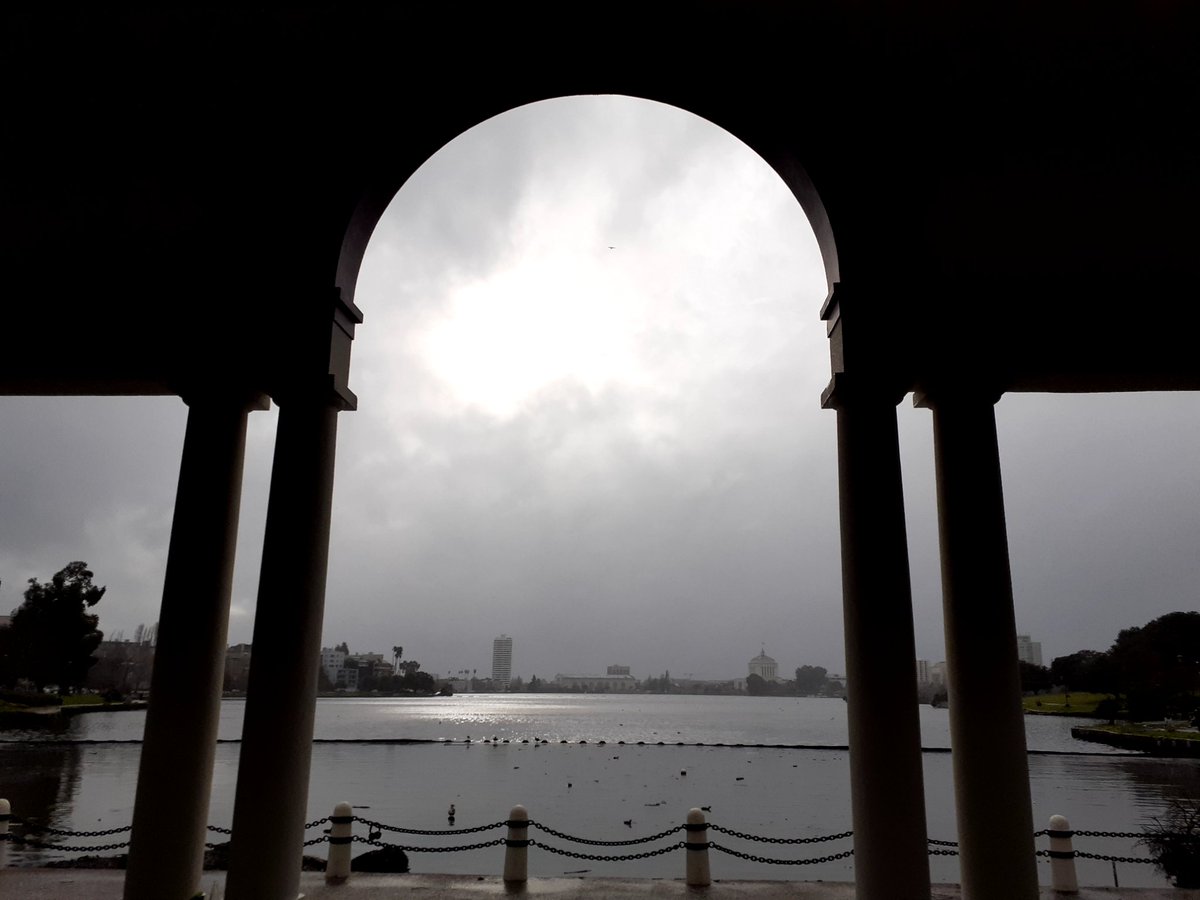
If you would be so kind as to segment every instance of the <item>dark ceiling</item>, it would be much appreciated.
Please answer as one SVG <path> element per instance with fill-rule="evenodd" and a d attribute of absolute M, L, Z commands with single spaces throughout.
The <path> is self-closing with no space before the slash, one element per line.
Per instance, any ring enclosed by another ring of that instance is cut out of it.
<path fill-rule="evenodd" d="M 485 118 L 534 100 L 581 93 L 622 93 L 676 104 L 724 126 L 762 154 L 794 189 L 821 239 L 841 325 L 837 366 L 908 389 L 963 379 L 1009 390 L 1200 388 L 1200 356 L 1192 350 L 1196 291 L 1200 57 L 1196 15 L 1183 3 L 1010 5 L 1004 13 L 957 10 L 950 4 L 607 3 L 601 4 L 406 4 L 391 10 L 6 11 L 0 48 L 6 130 L 0 214 L 9 291 L 0 393 L 173 393 L 216 381 L 278 394 L 326 367 L 335 297 L 351 300 L 358 261 L 375 219 L 408 175 L 445 142 Z"/>

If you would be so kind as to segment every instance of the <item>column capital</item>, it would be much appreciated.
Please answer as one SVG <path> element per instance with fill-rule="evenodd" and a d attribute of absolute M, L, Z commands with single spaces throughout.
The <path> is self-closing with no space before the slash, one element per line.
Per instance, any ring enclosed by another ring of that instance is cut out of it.
<path fill-rule="evenodd" d="M 951 382 L 944 381 L 921 385 L 914 393 L 914 407 L 932 409 L 953 406 L 962 406 L 995 405 L 1003 394 L 1002 389 L 981 380 L 964 379 Z"/>
<path fill-rule="evenodd" d="M 895 408 L 907 392 L 907 386 L 897 379 L 890 379 L 878 376 L 870 377 L 839 372 L 833 375 L 829 384 L 821 394 L 821 408 L 838 410 L 855 407 L 889 405 Z"/>
<path fill-rule="evenodd" d="M 305 402 L 330 405 L 342 412 L 357 409 L 357 398 L 349 386 L 351 352 L 356 326 L 363 321 L 363 314 L 353 303 L 342 296 L 340 289 L 334 288 L 318 295 L 314 300 L 297 310 L 295 319 L 279 320 L 279 330 L 290 329 L 287 339 L 278 350 L 274 366 L 267 376 L 272 397 L 280 406 Z"/>
<path fill-rule="evenodd" d="M 344 381 L 332 373 L 324 375 L 318 375 L 302 380 L 292 380 L 273 391 L 272 398 L 281 408 L 306 404 L 310 406 L 330 406 L 339 411 L 353 411 L 357 409 L 358 400 L 356 395 L 346 387 Z"/>
<path fill-rule="evenodd" d="M 215 379 L 211 381 L 191 383 L 178 389 L 179 396 L 189 408 L 204 407 L 225 407 L 247 412 L 268 410 L 270 406 L 270 397 L 263 391 L 253 388 L 225 383 Z"/>

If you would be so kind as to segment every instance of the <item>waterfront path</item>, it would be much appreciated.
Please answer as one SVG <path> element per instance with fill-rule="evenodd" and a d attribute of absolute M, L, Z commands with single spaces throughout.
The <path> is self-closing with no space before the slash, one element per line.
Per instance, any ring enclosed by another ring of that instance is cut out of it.
<path fill-rule="evenodd" d="M 350 883 L 335 887 L 326 886 L 320 873 L 302 875 L 301 888 L 305 900 L 393 900 L 400 896 L 436 900 L 523 896 L 557 900 L 590 900 L 598 895 L 613 900 L 639 900 L 643 898 L 706 897 L 716 900 L 856 900 L 853 884 L 767 881 L 720 881 L 707 888 L 688 888 L 682 880 L 593 878 L 531 878 L 523 888 L 510 889 L 497 877 L 449 875 L 375 875 L 356 873 Z M 96 900 L 121 900 L 124 875 L 121 871 L 9 868 L 0 871 L 0 894 L 8 900 L 59 900 L 68 894 Z M 1074 896 L 1080 900 L 1200 900 L 1200 891 L 1165 888 L 1083 888 Z M 960 900 L 962 894 L 958 885 L 934 885 L 932 900 Z M 205 890 L 224 882 L 224 872 L 206 872 L 202 883 Z M 1040 893 L 1043 900 L 1065 897 L 1044 886 Z"/>

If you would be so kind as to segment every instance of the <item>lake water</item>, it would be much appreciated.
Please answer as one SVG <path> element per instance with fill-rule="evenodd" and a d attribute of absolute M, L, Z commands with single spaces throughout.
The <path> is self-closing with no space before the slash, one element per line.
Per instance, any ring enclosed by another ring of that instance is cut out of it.
<path fill-rule="evenodd" d="M 804 697 L 548 695 L 475 695 L 407 700 L 364 698 L 319 700 L 315 737 L 334 740 L 449 739 L 453 744 L 318 743 L 314 747 L 308 818 L 326 816 L 339 799 L 365 807 L 363 816 L 406 827 L 445 828 L 447 806 L 456 804 L 458 828 L 504 820 L 512 804 L 524 803 L 533 818 L 571 834 L 612 841 L 658 832 L 679 823 L 691 806 L 711 806 L 710 821 L 744 832 L 773 836 L 806 837 L 851 830 L 848 755 L 839 749 L 710 746 L 714 744 L 843 746 L 847 740 L 845 703 Z M 0 771 L 0 795 L 12 800 L 14 813 L 58 827 L 90 831 L 130 822 L 141 745 L 76 741 L 137 741 L 144 725 L 144 712 L 79 715 L 60 733 L 0 732 Z M 1031 751 L 1030 764 L 1035 823 L 1041 828 L 1054 812 L 1067 815 L 1078 829 L 1135 831 L 1176 797 L 1200 795 L 1200 763 L 1194 760 L 1158 760 L 1115 753 L 1070 738 L 1070 727 L 1081 720 L 1027 716 L 1027 740 Z M 682 853 L 624 863 L 584 862 L 534 850 L 529 860 L 532 875 L 556 875 L 583 870 L 595 875 L 681 877 Z M 923 755 L 930 837 L 955 838 L 951 756 L 942 751 Z M 713 853 L 714 877 L 853 880 L 852 860 L 800 867 L 763 865 Z M 410 853 L 414 872 L 498 873 L 502 847 L 463 853 Z M 230 825 L 240 746 L 227 742 L 218 746 L 209 822 Z M 812 857 L 849 849 L 850 841 L 797 846 L 749 844 L 714 834 L 713 839 L 766 857 Z M 920 711 L 924 747 L 949 746 L 948 712 L 923 706 Z M 219 737 L 232 742 L 240 736 L 243 702 L 224 701 Z M 1145 856 L 1127 840 L 1079 839 L 1078 848 L 1118 855 Z M 1121 885 L 1166 884 L 1148 865 L 1121 864 Z M 1081 860 L 1080 879 L 1089 884 L 1112 884 L 1109 864 Z M 958 881 L 957 859 L 932 857 L 935 881 Z M 58 855 L 51 851 L 15 851 L 14 862 L 29 864 Z M 435 844 L 467 843 L 500 836 L 498 832 L 436 840 Z M 531 835 L 573 850 L 590 850 L 535 832 Z M 427 846 L 429 839 L 390 835 L 400 843 Z"/>

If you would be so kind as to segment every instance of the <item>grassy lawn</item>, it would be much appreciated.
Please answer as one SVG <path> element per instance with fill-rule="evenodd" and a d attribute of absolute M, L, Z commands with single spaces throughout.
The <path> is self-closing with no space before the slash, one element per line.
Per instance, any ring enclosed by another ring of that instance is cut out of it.
<path fill-rule="evenodd" d="M 72 695 L 62 696 L 62 706 L 97 705 L 103 704 L 103 698 L 95 694 L 78 694 Z"/>
<path fill-rule="evenodd" d="M 1106 694 L 1078 692 L 1072 692 L 1068 694 L 1049 694 L 1023 697 L 1024 710 L 1032 712 L 1087 714 L 1094 713 L 1097 704 L 1111 695 Z"/>

